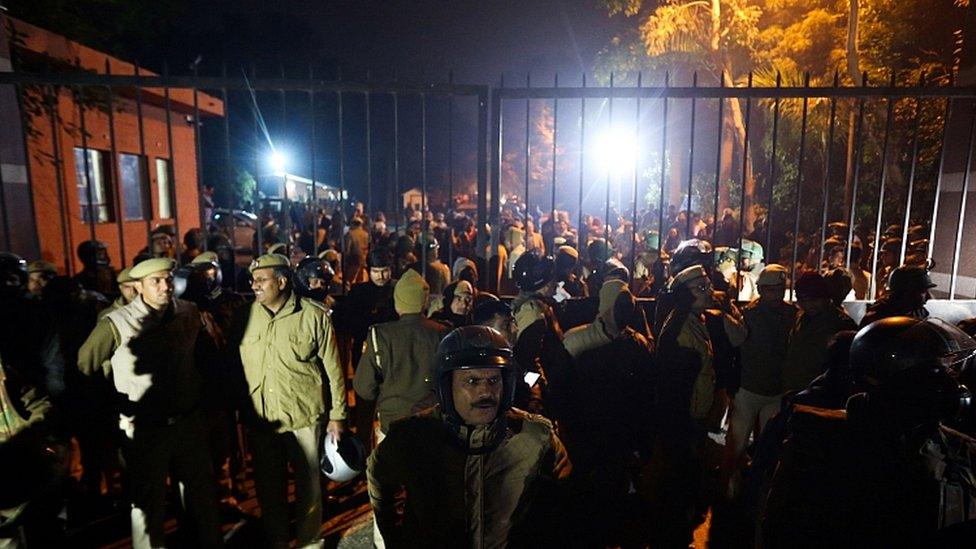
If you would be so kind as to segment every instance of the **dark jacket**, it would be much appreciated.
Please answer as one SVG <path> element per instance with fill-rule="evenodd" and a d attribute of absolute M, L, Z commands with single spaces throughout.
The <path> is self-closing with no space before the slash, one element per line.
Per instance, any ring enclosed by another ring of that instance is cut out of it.
<path fill-rule="evenodd" d="M 746 339 L 740 347 L 741 367 L 741 387 L 753 393 L 766 396 L 773 396 L 782 393 L 782 368 L 786 359 L 788 338 L 798 312 L 797 306 L 781 301 L 770 303 L 756 300 L 743 307 L 743 315 L 748 334 Z"/>
<path fill-rule="evenodd" d="M 888 433 L 874 421 L 861 416 L 857 411 L 831 410 L 797 405 L 790 423 L 790 434 L 774 478 L 762 520 L 761 547 L 912 547 L 933 546 L 939 529 L 976 518 L 976 486 L 973 475 L 976 441 L 944 427 L 922 434 Z"/>
<path fill-rule="evenodd" d="M 435 407 L 395 423 L 386 438 L 368 458 L 369 495 L 377 525 L 389 547 L 478 547 L 533 546 L 551 540 L 558 534 L 543 517 L 548 516 L 555 501 L 544 497 L 555 488 L 553 482 L 565 479 L 573 469 L 564 449 L 548 420 L 516 409 L 509 410 L 505 416 L 486 426 L 453 428 L 443 417 L 439 408 Z M 397 517 L 394 494 L 405 488 L 407 496 L 402 517 Z"/>
<path fill-rule="evenodd" d="M 783 390 L 798 390 L 803 389 L 826 369 L 828 357 L 828 340 L 840 331 L 856 329 L 856 324 L 841 308 L 833 307 L 816 316 L 812 316 L 801 312 L 797 317 L 790 334 L 786 362 L 783 368 Z"/>

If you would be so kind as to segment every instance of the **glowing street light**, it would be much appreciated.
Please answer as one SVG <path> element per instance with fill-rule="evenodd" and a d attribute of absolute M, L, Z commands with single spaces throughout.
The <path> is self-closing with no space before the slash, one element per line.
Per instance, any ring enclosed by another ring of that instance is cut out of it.
<path fill-rule="evenodd" d="M 635 134 L 618 129 L 612 129 L 601 135 L 595 140 L 594 151 L 599 165 L 603 173 L 610 173 L 617 176 L 629 173 L 634 169 L 637 156 L 637 142 Z"/>
<path fill-rule="evenodd" d="M 279 151 L 271 151 L 269 158 L 269 163 L 276 175 L 283 175 L 285 172 L 287 163 L 287 159 L 285 155 Z"/>

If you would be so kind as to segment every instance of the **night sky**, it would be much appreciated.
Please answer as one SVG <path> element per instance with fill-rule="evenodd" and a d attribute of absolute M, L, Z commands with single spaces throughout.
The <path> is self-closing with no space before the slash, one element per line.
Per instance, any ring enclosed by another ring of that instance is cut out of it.
<path fill-rule="evenodd" d="M 171 67 L 182 67 L 201 54 L 200 74 L 217 74 L 225 61 L 232 76 L 254 69 L 259 76 L 307 77 L 310 65 L 321 78 L 335 78 L 339 66 L 344 79 L 376 81 L 446 82 L 451 70 L 457 83 L 497 85 L 504 73 L 507 84 L 523 83 L 529 71 L 535 85 L 549 84 L 557 71 L 563 84 L 578 85 L 583 72 L 592 72 L 601 49 L 630 21 L 609 18 L 596 1 L 483 2 L 271 2 L 252 1 L 232 2 L 196 2 L 194 11 L 184 13 L 173 24 L 178 30 L 155 55 L 168 58 Z M 457 189 L 474 183 L 476 171 L 476 100 L 455 98 L 452 136 L 453 154 L 448 158 L 448 98 L 430 95 L 427 100 L 427 188 L 445 197 L 451 179 Z M 283 107 L 281 93 L 260 92 L 257 101 L 275 145 L 289 156 L 289 171 L 306 177 L 311 173 L 309 97 L 307 93 L 288 93 Z M 394 195 L 393 108 L 390 95 L 371 95 L 371 175 L 374 200 Z M 229 93 L 232 165 L 263 177 L 270 175 L 267 140 L 261 134 L 255 143 L 254 120 L 246 93 Z M 358 199 L 366 199 L 365 97 L 349 94 L 343 96 L 343 183 Z M 315 179 L 339 186 L 339 157 L 336 95 L 324 93 L 315 95 Z M 420 184 L 423 178 L 420 101 L 418 96 L 399 97 L 399 178 L 401 191 Z M 203 122 L 204 180 L 227 181 L 222 121 Z M 524 103 L 505 107 L 512 115 L 506 127 L 514 148 L 524 148 Z M 536 200 L 548 199 L 539 180 Z M 543 105 L 533 105 L 533 118 Z M 226 193 L 217 200 L 228 203 Z M 515 171 L 524 172 L 524 162 Z"/>

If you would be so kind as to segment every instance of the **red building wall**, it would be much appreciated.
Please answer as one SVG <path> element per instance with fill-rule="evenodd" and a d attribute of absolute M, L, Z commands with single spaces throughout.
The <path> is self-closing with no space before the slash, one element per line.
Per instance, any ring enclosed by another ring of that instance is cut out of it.
<path fill-rule="evenodd" d="M 125 201 L 118 175 L 120 153 L 140 154 L 139 124 L 134 89 L 114 89 L 112 125 L 106 111 L 94 106 L 84 108 L 88 148 L 102 151 L 112 169 L 106 176 L 106 186 L 109 190 L 110 222 L 94 223 L 95 238 L 106 244 L 114 267 L 131 266 L 134 257 L 147 243 L 147 231 L 162 224 L 174 224 L 174 219 L 161 219 L 155 162 L 159 158 L 172 161 L 175 204 L 172 208 L 180 234 L 200 225 L 200 213 L 195 141 L 193 122 L 193 89 L 170 89 L 173 152 L 169 150 L 163 90 L 146 88 L 142 92 L 143 143 L 150 187 L 143 193 L 144 200 L 148 197 L 151 208 L 149 219 L 124 221 Z M 57 97 L 57 150 L 55 151 L 50 117 L 45 113 L 29 115 L 32 134 L 28 140 L 29 167 L 41 257 L 56 264 L 62 273 L 71 274 L 83 268 L 75 252 L 78 245 L 91 237 L 92 227 L 82 218 L 77 184 L 74 147 L 82 147 L 80 108 L 68 90 L 62 88 Z M 84 69 L 104 73 L 107 61 L 113 74 L 134 74 L 134 66 L 33 26 L 10 19 L 22 39 L 16 46 L 30 54 L 41 55 L 65 61 Z M 198 92 L 200 115 L 223 116 L 223 105 L 219 100 Z M 111 132 L 114 128 L 116 157 L 111 158 Z M 54 159 L 60 157 L 62 164 L 60 181 Z M 142 75 L 153 75 L 150 71 L 140 70 Z"/>

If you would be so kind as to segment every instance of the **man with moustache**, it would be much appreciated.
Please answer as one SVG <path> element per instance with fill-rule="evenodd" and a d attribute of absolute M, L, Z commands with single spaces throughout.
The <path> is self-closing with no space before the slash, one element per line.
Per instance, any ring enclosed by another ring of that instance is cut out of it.
<path fill-rule="evenodd" d="M 167 486 L 166 479 L 170 473 L 183 485 L 188 516 L 194 518 L 199 547 L 220 546 L 220 535 L 208 446 L 201 409 L 203 379 L 196 365 L 196 346 L 207 336 L 199 310 L 193 303 L 174 298 L 173 273 L 175 261 L 168 258 L 152 258 L 140 262 L 130 270 L 129 277 L 140 282 L 139 296 L 101 319 L 78 353 L 78 368 L 83 375 L 110 378 L 119 397 L 119 427 L 127 439 L 124 451 L 131 502 L 132 545 L 137 548 L 161 547 L 166 543 L 164 524 Z"/>
<path fill-rule="evenodd" d="M 322 499 L 319 471 L 322 425 L 328 411 L 327 435 L 338 441 L 344 434 L 347 409 L 345 383 L 332 324 L 322 304 L 296 295 L 292 287 L 292 272 L 288 258 L 279 254 L 265 254 L 252 261 L 250 268 L 255 301 L 246 311 L 246 324 L 239 331 L 239 346 L 251 407 L 244 415 L 250 425 L 249 440 L 254 460 L 255 484 L 266 533 L 272 547 L 287 547 L 289 543 L 288 524 L 288 464 L 295 473 L 298 547 L 321 547 Z M 332 406 L 327 407 L 322 386 L 327 381 Z"/>
<path fill-rule="evenodd" d="M 467 326 L 453 330 L 440 342 L 436 357 L 438 406 L 392 424 L 389 434 L 368 459 L 369 495 L 377 524 L 388 546 L 469 546 L 473 547 L 528 546 L 552 543 L 559 532 L 551 521 L 559 514 L 551 498 L 555 482 L 564 480 L 572 469 L 564 449 L 548 420 L 511 407 L 518 376 L 509 344 L 500 332 L 485 326 Z M 405 511 L 400 517 L 396 510 L 396 493 L 406 489 Z"/>

